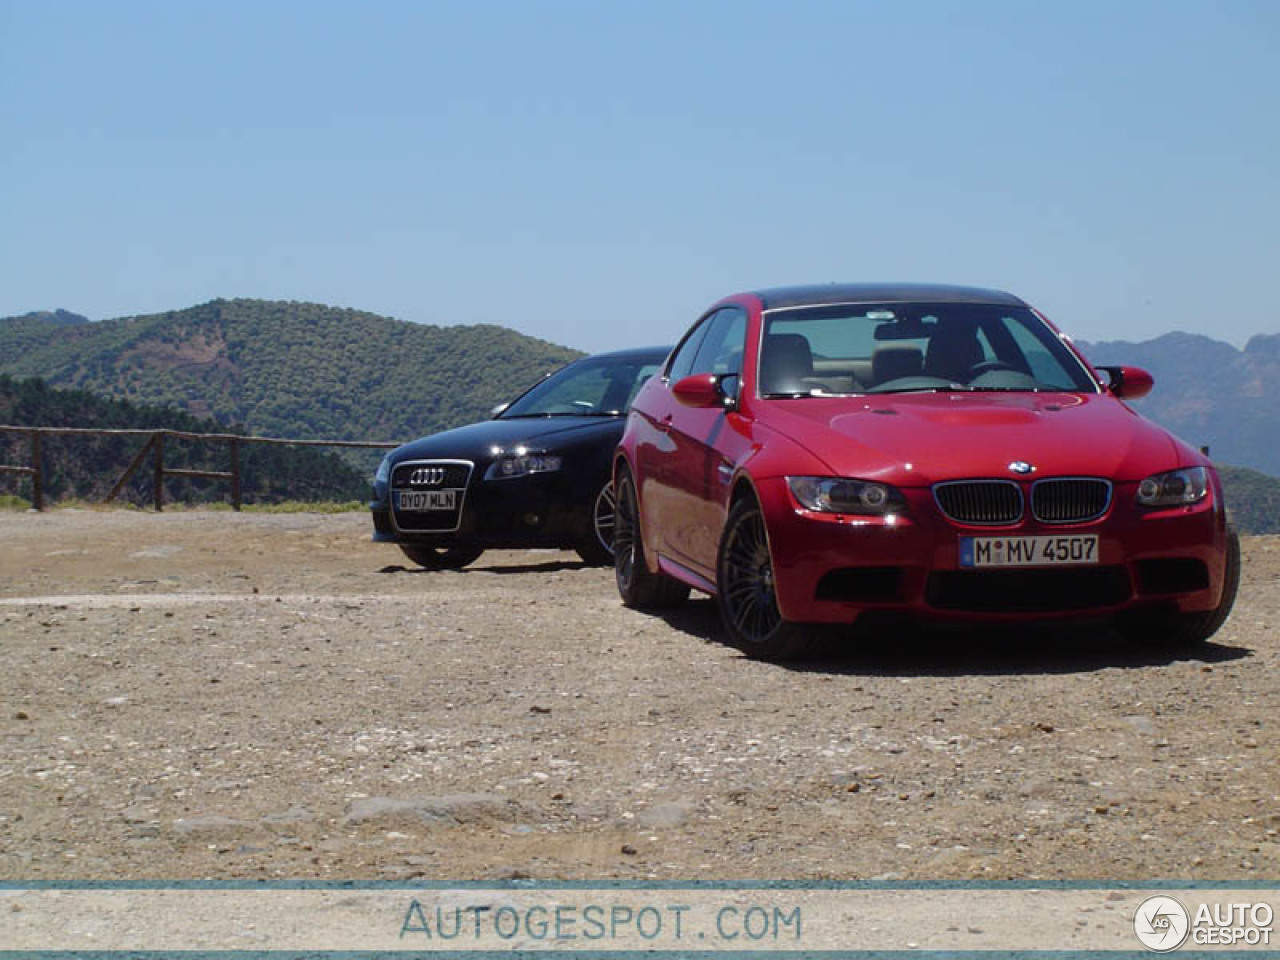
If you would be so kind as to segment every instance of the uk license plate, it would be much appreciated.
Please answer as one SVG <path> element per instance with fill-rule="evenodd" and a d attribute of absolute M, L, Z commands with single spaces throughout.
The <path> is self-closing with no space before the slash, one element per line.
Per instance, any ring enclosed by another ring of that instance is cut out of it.
<path fill-rule="evenodd" d="M 1070 535 L 1063 536 L 968 537 L 960 538 L 960 567 L 1031 567 L 1098 564 L 1098 535 Z"/>
<path fill-rule="evenodd" d="M 432 491 L 397 491 L 397 510 L 408 512 L 445 511 L 455 509 L 457 490 L 434 490 Z"/>

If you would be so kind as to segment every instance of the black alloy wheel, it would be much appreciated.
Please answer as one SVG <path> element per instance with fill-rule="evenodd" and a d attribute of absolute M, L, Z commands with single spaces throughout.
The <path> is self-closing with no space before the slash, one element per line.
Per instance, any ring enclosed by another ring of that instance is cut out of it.
<path fill-rule="evenodd" d="M 596 566 L 607 565 L 613 563 L 613 552 L 614 532 L 616 521 L 616 503 L 612 482 L 606 482 L 593 501 L 592 514 L 592 533 L 575 549 L 586 564 Z"/>
<path fill-rule="evenodd" d="M 631 608 L 652 609 L 674 606 L 685 600 L 689 592 L 689 587 L 663 574 L 650 572 L 646 564 L 642 534 L 639 523 L 639 511 L 634 482 L 625 466 L 620 472 L 617 486 L 613 549 L 615 578 L 619 593 L 624 605 Z"/>
<path fill-rule="evenodd" d="M 463 546 L 440 547 L 417 545 L 399 544 L 401 550 L 410 561 L 427 570 L 453 570 L 460 569 L 473 562 L 483 553 L 483 549 Z"/>
<path fill-rule="evenodd" d="M 754 499 L 744 498 L 731 508 L 721 540 L 717 565 L 717 598 L 723 622 L 732 643 L 750 656 L 768 660 L 782 661 L 796 659 L 808 652 L 811 644 L 810 630 L 804 625 L 784 620 L 778 607 L 773 567 L 763 513 Z"/>

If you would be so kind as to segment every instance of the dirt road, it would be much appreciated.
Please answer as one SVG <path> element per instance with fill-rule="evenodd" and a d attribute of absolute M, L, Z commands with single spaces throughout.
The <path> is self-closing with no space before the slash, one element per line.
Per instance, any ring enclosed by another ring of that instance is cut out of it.
<path fill-rule="evenodd" d="M 1255 879 L 1280 877 L 1280 537 L 1245 540 L 1244 584 L 1235 614 L 1214 642 L 1195 652 L 1124 648 L 1108 633 L 1081 629 L 984 638 L 970 634 L 897 636 L 797 668 L 751 662 L 719 642 L 712 603 L 698 599 L 665 620 L 621 608 L 608 570 L 583 568 L 571 553 L 490 553 L 464 573 L 409 572 L 395 548 L 369 544 L 365 516 L 65 511 L 0 514 L 0 730 L 0 874 L 5 878 L 631 878 L 734 879 L 1142 878 Z"/>

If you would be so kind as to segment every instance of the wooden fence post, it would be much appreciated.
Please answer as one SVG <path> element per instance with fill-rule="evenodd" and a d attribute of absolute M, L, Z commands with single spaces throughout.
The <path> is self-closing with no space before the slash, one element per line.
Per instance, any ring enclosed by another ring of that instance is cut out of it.
<path fill-rule="evenodd" d="M 153 443 L 153 502 L 155 511 L 159 512 L 163 511 L 164 497 L 164 477 L 163 454 L 165 435 L 164 431 L 157 431 L 154 436 Z"/>
<path fill-rule="evenodd" d="M 126 469 L 117 481 L 103 502 L 109 502 L 119 495 L 129 479 L 142 463 L 149 452 L 154 441 L 154 435 L 148 437 L 146 442 L 130 462 Z"/>
<path fill-rule="evenodd" d="M 241 510 L 241 486 L 240 463 L 240 441 L 238 437 L 234 437 L 229 441 L 230 447 L 231 475 L 231 497 L 233 509 L 238 512 Z"/>
<path fill-rule="evenodd" d="M 34 509 L 41 512 L 44 508 L 41 432 L 37 429 L 30 432 L 30 444 L 32 471 L 31 475 L 33 496 L 32 500 Z"/>
<path fill-rule="evenodd" d="M 43 462 L 42 440 L 44 436 L 97 436 L 146 437 L 145 441 L 103 501 L 109 502 L 121 494 L 130 479 L 146 462 L 149 453 L 152 459 L 154 510 L 163 512 L 165 499 L 164 483 L 167 477 L 208 479 L 230 481 L 232 505 L 237 511 L 243 507 L 243 475 L 242 452 L 244 444 L 251 443 L 305 447 L 334 447 L 354 449 L 392 449 L 399 445 L 391 441 L 303 440 L 216 433 L 204 434 L 171 429 L 58 427 L 0 424 L 0 436 L 15 436 L 20 447 L 22 434 L 28 438 L 32 463 L 28 466 L 0 463 L 0 474 L 14 473 L 32 478 L 32 504 L 35 510 L 44 510 L 46 473 Z M 230 471 L 201 470 L 182 468 L 166 469 L 164 462 L 164 445 L 168 435 L 180 440 L 204 440 L 229 443 L 231 464 Z"/>

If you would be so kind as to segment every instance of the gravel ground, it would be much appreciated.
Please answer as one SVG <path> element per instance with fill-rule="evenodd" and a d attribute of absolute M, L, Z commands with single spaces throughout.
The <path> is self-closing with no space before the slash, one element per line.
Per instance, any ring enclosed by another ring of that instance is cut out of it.
<path fill-rule="evenodd" d="M 495 551 L 460 573 L 406 571 L 395 548 L 369 543 L 366 516 L 60 510 L 45 514 L 0 513 L 0 704 L 0 875 L 9 879 L 239 878 L 472 879 L 510 878 L 817 879 L 1273 879 L 1280 876 L 1280 673 L 1280 538 L 1246 538 L 1244 581 L 1235 614 L 1212 643 L 1192 652 L 1132 648 L 1098 629 L 902 635 L 851 645 L 819 663 L 788 667 L 753 662 L 720 643 L 713 604 L 700 598 L 662 619 L 621 608 L 608 569 L 583 568 L 571 553 Z"/>

